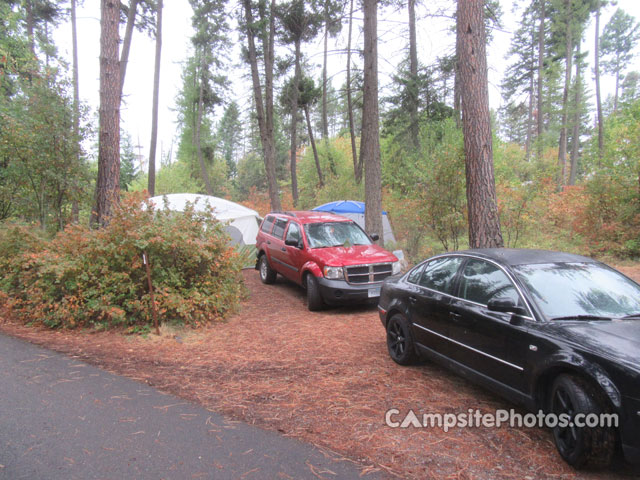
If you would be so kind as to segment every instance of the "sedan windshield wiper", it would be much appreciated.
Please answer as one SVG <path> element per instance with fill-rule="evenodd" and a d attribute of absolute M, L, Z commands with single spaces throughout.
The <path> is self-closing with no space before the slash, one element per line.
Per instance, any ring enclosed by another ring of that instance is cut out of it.
<path fill-rule="evenodd" d="M 578 314 L 576 315 L 570 315 L 566 316 L 552 317 L 551 320 L 612 320 L 612 317 L 594 315 L 584 314 Z"/>
<path fill-rule="evenodd" d="M 639 313 L 635 313 L 623 316 L 618 319 L 624 320 L 622 319 L 640 319 L 640 311 Z"/>

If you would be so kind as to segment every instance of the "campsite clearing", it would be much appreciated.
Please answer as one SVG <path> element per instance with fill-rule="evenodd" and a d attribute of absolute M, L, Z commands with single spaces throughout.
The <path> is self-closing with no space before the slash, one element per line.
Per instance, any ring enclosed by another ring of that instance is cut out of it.
<path fill-rule="evenodd" d="M 247 270 L 243 273 L 250 294 L 239 313 L 226 322 L 205 329 L 175 331 L 165 326 L 162 336 L 125 336 L 120 333 L 40 330 L 7 322 L 0 325 L 2 331 L 94 363 L 110 371 L 134 378 L 222 413 L 232 419 L 240 420 L 310 442 L 362 463 L 364 471 L 379 469 L 393 477 L 412 478 L 591 478 L 628 478 L 640 473 L 617 460 L 612 469 L 601 472 L 576 472 L 563 462 L 556 451 L 549 431 L 536 428 L 455 428 L 445 432 L 438 428 L 390 428 L 385 423 L 385 412 L 392 408 L 419 413 L 460 413 L 472 408 L 488 413 L 515 407 L 501 399 L 430 363 L 408 368 L 397 366 L 387 356 L 384 332 L 374 307 L 339 308 L 313 313 L 307 312 L 303 290 L 279 278 L 275 285 L 262 285 L 255 270 Z M 621 268 L 638 280 L 639 268 Z M 334 478 L 327 473 L 320 478 Z"/>

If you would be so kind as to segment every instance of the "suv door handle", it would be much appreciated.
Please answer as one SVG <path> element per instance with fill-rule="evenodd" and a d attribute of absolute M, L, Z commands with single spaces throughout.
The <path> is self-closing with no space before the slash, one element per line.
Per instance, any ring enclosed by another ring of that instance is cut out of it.
<path fill-rule="evenodd" d="M 268 240 L 267 243 L 269 246 L 271 243 L 271 241 Z"/>
<path fill-rule="evenodd" d="M 414 296 L 409 296 L 408 299 L 410 303 L 415 304 L 417 302 L 417 298 Z"/>
<path fill-rule="evenodd" d="M 287 249 L 285 247 L 281 247 L 281 251 L 286 252 L 287 252 Z"/>
<path fill-rule="evenodd" d="M 457 321 L 461 319 L 462 317 L 462 315 L 454 312 L 450 312 L 450 318 L 451 316 L 452 320 Z"/>

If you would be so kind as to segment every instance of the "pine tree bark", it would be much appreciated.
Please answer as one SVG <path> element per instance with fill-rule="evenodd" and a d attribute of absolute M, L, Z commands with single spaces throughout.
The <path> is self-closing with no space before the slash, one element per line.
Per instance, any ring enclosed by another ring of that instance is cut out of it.
<path fill-rule="evenodd" d="M 381 165 L 379 134 L 378 86 L 377 43 L 377 0 L 363 0 L 364 20 L 364 82 L 362 131 L 360 153 L 360 163 L 364 165 L 365 189 L 365 227 L 367 232 L 381 235 L 378 243 L 382 242 L 382 208 Z"/>
<path fill-rule="evenodd" d="M 537 149 L 538 157 L 541 157 L 543 145 L 542 142 L 542 136 L 544 132 L 544 107 L 543 96 L 544 78 L 545 32 L 545 19 L 546 13 L 545 8 L 546 0 L 540 0 L 540 23 L 538 33 L 538 62 L 537 95 Z"/>
<path fill-rule="evenodd" d="M 204 111 L 204 79 L 201 78 L 199 88 L 199 93 L 197 119 L 195 137 L 196 147 L 199 164 L 203 181 L 204 181 L 206 191 L 208 195 L 213 195 L 213 190 L 205 163 L 201 145 L 201 128 Z M 206 67 L 204 52 L 200 52 L 201 56 L 200 76 L 204 78 L 204 70 Z"/>
<path fill-rule="evenodd" d="M 562 186 L 566 184 L 566 172 L 567 135 L 568 125 L 568 106 L 569 92 L 571 83 L 572 73 L 573 40 L 572 17 L 571 12 L 572 4 L 571 0 L 565 0 L 565 6 L 567 14 L 567 19 L 565 52 L 566 60 L 565 82 L 563 91 L 562 110 L 558 155 L 559 185 Z"/>
<path fill-rule="evenodd" d="M 158 124 L 159 91 L 162 43 L 162 20 L 163 0 L 156 0 L 156 37 L 155 54 L 154 77 L 152 117 L 151 139 L 150 146 L 148 172 L 148 191 L 150 196 L 155 196 L 155 185 L 156 167 L 155 163 L 157 142 Z"/>
<path fill-rule="evenodd" d="M 80 111 L 79 88 L 78 44 L 77 39 L 76 4 L 76 0 L 71 0 L 71 16 L 72 38 L 72 70 L 73 92 L 73 127 L 74 137 L 77 143 L 74 154 L 79 165 L 80 162 L 80 138 L 79 133 Z M 79 203 L 75 194 L 72 201 L 71 216 L 71 223 L 77 223 L 79 219 Z"/>
<path fill-rule="evenodd" d="M 301 42 L 299 38 L 295 41 L 295 69 L 293 85 L 290 102 L 291 117 L 290 134 L 290 164 L 291 184 L 293 205 L 296 207 L 298 202 L 297 165 L 297 134 L 298 112 L 299 88 L 299 83 L 301 75 L 300 57 L 301 55 Z"/>
<path fill-rule="evenodd" d="M 309 109 L 308 105 L 304 105 L 304 110 L 308 132 L 309 137 L 312 148 L 315 163 L 318 175 L 319 187 L 324 187 L 324 180 L 320 163 L 316 145 L 315 141 L 311 122 Z"/>
<path fill-rule="evenodd" d="M 578 40 L 576 47 L 576 69 L 574 107 L 574 113 L 572 139 L 572 144 L 569 180 L 569 185 L 575 185 L 577 174 L 579 151 L 580 121 L 580 105 L 582 101 L 581 94 L 581 87 L 582 67 L 580 59 L 581 55 L 581 46 Z"/>
<path fill-rule="evenodd" d="M 503 242 L 498 213 L 493 165 L 491 128 L 489 108 L 485 29 L 484 24 L 484 2 L 459 0 L 457 6 L 457 56 L 459 65 L 465 157 L 469 230 L 469 244 L 471 248 L 480 248 L 503 247 Z"/>
<path fill-rule="evenodd" d="M 352 156 L 354 167 L 354 177 L 357 184 L 360 184 L 362 179 L 362 164 L 357 154 L 355 132 L 351 83 L 351 49 L 352 37 L 353 15 L 353 0 L 350 0 L 350 8 L 348 34 L 347 57 L 346 87 L 347 101 L 348 118 Z"/>
<path fill-rule="evenodd" d="M 275 165 L 275 150 L 273 116 L 273 74 L 274 52 L 275 22 L 274 18 L 275 0 L 271 1 L 269 28 L 267 38 L 263 40 L 265 79 L 265 94 L 263 98 L 258 68 L 257 54 L 255 44 L 255 28 L 252 9 L 251 0 L 243 0 L 244 11 L 247 30 L 247 47 L 251 73 L 253 90 L 257 119 L 263 151 L 271 208 L 274 212 L 281 210 L 281 205 Z"/>
<path fill-rule="evenodd" d="M 601 8 L 601 4 L 600 0 L 597 0 L 596 10 L 595 33 L 594 60 L 596 99 L 598 134 L 598 156 L 599 162 L 602 158 L 604 149 L 604 130 L 601 98 L 599 62 L 600 53 L 599 42 L 600 33 L 599 29 Z"/>
<path fill-rule="evenodd" d="M 322 107 L 321 111 L 322 121 L 322 134 L 324 139 L 327 139 L 328 135 L 328 124 L 327 101 L 327 64 L 328 48 L 329 26 L 330 21 L 328 11 L 328 4 L 329 0 L 325 0 L 324 5 L 324 20 L 325 24 L 323 52 L 322 88 Z"/>
<path fill-rule="evenodd" d="M 417 44 L 415 6 L 416 0 L 408 0 L 409 32 L 410 87 L 409 91 L 410 97 L 409 105 L 410 125 L 410 134 L 413 145 L 417 150 L 420 146 L 419 135 L 418 108 L 418 96 L 417 87 L 418 69 Z"/>
<path fill-rule="evenodd" d="M 119 0 L 101 0 L 100 94 L 99 121 L 99 141 L 98 174 L 96 190 L 96 201 L 95 220 L 99 226 L 107 225 L 114 206 L 119 201 L 119 186 L 120 164 L 119 152 L 120 128 L 120 68 L 118 56 L 119 44 Z"/>
<path fill-rule="evenodd" d="M 534 43 L 532 40 L 531 49 L 531 63 L 529 70 L 529 98 L 528 105 L 527 128 L 527 133 L 525 147 L 525 160 L 528 162 L 531 156 L 531 146 L 533 134 L 533 111 L 535 91 L 534 80 L 534 68 L 533 61 L 535 53 Z"/>
<path fill-rule="evenodd" d="M 136 11 L 139 0 L 131 0 L 129 8 L 122 48 L 120 60 L 120 88 L 119 93 L 121 98 L 122 97 L 124 82 L 125 79 L 133 31 L 135 24 Z"/>

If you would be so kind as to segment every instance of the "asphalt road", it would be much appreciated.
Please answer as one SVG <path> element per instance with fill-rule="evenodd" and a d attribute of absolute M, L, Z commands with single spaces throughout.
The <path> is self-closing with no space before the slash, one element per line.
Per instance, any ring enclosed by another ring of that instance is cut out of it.
<path fill-rule="evenodd" d="M 59 479 L 262 479 L 367 479 L 380 478 L 379 472 L 360 476 L 363 467 L 349 461 L 331 458 L 313 446 L 241 423 L 225 420 L 222 416 L 179 398 L 161 393 L 146 385 L 111 374 L 69 357 L 0 334 L 0 479 L 54 480 Z"/>

